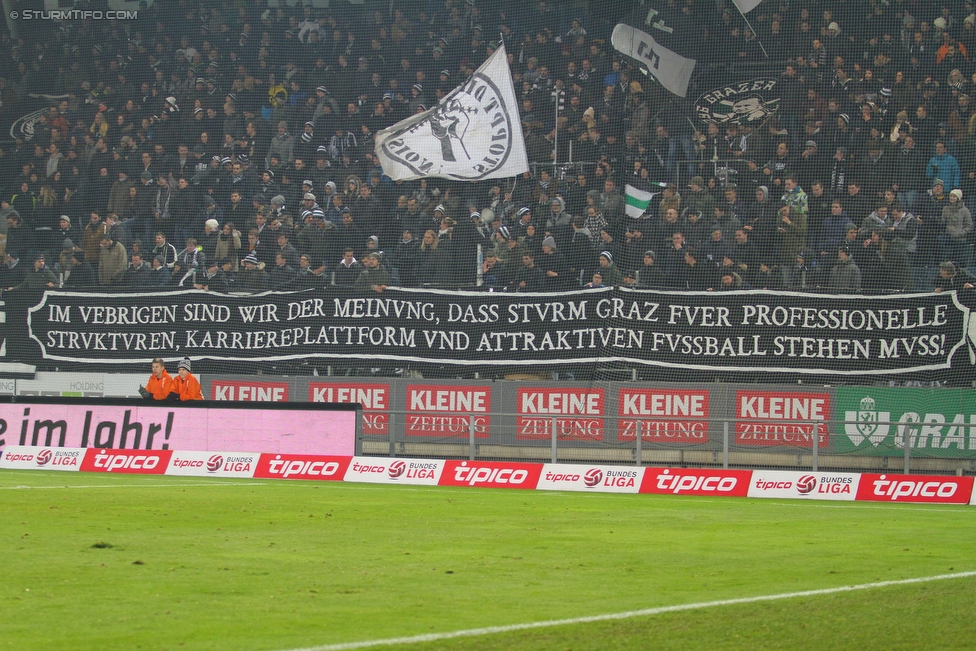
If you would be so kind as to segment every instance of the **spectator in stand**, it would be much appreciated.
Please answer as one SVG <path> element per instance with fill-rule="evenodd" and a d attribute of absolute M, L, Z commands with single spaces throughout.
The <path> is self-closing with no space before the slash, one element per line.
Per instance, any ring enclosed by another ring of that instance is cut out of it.
<path fill-rule="evenodd" d="M 964 268 L 972 265 L 972 246 L 970 242 L 970 237 L 973 232 L 973 218 L 969 210 L 962 201 L 963 193 L 959 188 L 950 191 L 948 204 L 943 208 L 942 219 L 945 231 L 938 236 L 941 247 L 941 261 L 952 261 Z"/>
<path fill-rule="evenodd" d="M 949 192 L 960 187 L 961 179 L 961 173 L 959 164 L 956 158 L 948 154 L 946 143 L 941 140 L 935 143 L 935 155 L 927 162 L 925 174 L 931 184 L 937 179 L 942 179 L 945 191 Z"/>
<path fill-rule="evenodd" d="M 846 245 L 839 248 L 837 253 L 838 261 L 831 270 L 828 287 L 831 291 L 839 293 L 858 293 L 861 289 L 861 274 L 860 270 L 854 262 L 852 258 L 850 249 Z"/>
<path fill-rule="evenodd" d="M 937 293 L 954 290 L 960 292 L 966 291 L 971 292 L 976 286 L 976 278 L 966 270 L 959 267 L 951 261 L 947 261 L 940 264 L 938 277 L 935 280 L 935 284 L 934 291 Z"/>
<path fill-rule="evenodd" d="M 44 254 L 37 254 L 32 268 L 26 271 L 20 283 L 4 288 L 8 291 L 16 291 L 24 289 L 34 291 L 40 291 L 57 287 L 57 279 L 52 270 L 47 267 Z"/>
<path fill-rule="evenodd" d="M 667 283 L 663 269 L 656 264 L 656 253 L 652 250 L 648 250 L 644 252 L 641 266 L 636 269 L 635 274 L 636 285 L 641 288 L 660 289 L 665 287 Z"/>
<path fill-rule="evenodd" d="M 98 271 L 98 283 L 103 286 L 118 284 L 127 268 L 127 256 L 125 248 L 121 243 L 113 240 L 107 233 L 101 237 Z"/>

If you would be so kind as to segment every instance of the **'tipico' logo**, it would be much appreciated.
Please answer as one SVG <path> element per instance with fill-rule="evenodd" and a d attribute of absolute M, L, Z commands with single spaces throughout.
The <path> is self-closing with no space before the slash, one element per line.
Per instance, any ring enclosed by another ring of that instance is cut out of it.
<path fill-rule="evenodd" d="M 845 433 L 856 447 L 868 440 L 876 447 L 887 438 L 890 427 L 889 423 L 891 418 L 890 412 L 877 412 L 876 403 L 872 397 L 866 396 L 860 402 L 860 411 L 845 411 Z"/>

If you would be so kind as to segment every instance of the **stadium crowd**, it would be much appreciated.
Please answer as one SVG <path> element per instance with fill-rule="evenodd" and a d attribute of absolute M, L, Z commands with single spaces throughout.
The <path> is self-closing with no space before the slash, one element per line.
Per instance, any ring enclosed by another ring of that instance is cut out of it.
<path fill-rule="evenodd" d="M 565 3 L 464 0 L 398 3 L 377 11 L 328 11 L 300 5 L 270 9 L 259 2 L 155 2 L 132 24 L 73 20 L 45 25 L 44 38 L 0 36 L 0 100 L 6 120 L 25 112 L 31 92 L 57 98 L 32 121 L 31 135 L 0 151 L 0 234 L 6 245 L 0 288 L 197 288 L 217 291 L 282 290 L 334 285 L 378 292 L 389 286 L 483 287 L 514 291 L 551 291 L 615 285 L 698 290 L 781 288 L 877 293 L 924 289 L 922 269 L 939 269 L 935 287 L 969 284 L 976 194 L 976 64 L 976 16 L 965 2 L 767 2 L 749 15 L 758 37 L 730 3 L 686 0 L 661 3 L 693 18 L 707 44 L 708 65 L 759 64 L 756 75 L 777 77 L 778 110 L 761 121 L 696 123 L 687 102 L 679 102 L 617 55 L 608 40 L 616 15 L 592 28 Z M 376 132 L 432 106 L 474 72 L 505 41 L 529 159 L 538 165 L 518 177 L 462 184 L 435 178 L 395 183 L 383 174 L 373 151 Z M 626 185 L 656 193 L 643 215 L 627 216 Z"/>

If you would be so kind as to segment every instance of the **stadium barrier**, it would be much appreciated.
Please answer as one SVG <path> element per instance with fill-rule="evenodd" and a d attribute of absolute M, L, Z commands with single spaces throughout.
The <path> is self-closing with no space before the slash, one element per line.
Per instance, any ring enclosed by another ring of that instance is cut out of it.
<path fill-rule="evenodd" d="M 622 464 L 860 471 L 864 472 L 907 471 L 920 474 L 976 474 L 976 393 L 970 390 L 942 388 L 727 384 L 714 383 L 610 382 L 587 384 L 528 379 L 520 381 L 463 381 L 353 377 L 202 375 L 203 394 L 218 403 L 229 401 L 242 405 L 351 403 L 361 406 L 361 451 L 367 455 Z M 42 373 L 31 379 L 5 380 L 0 386 L 0 393 L 16 393 L 21 401 L 37 396 L 135 397 L 147 374 Z M 18 444 L 16 423 L 0 440 Z"/>
<path fill-rule="evenodd" d="M 343 481 L 347 482 L 514 489 L 683 495 L 718 497 L 785 498 L 816 500 L 964 504 L 976 505 L 973 477 L 904 475 L 892 474 L 637 467 L 601 465 L 424 459 L 400 459 L 329 455 L 76 448 L 56 448 L 32 446 L 9 446 L 0 453 L 0 469 L 76 471 L 131 474 Z"/>

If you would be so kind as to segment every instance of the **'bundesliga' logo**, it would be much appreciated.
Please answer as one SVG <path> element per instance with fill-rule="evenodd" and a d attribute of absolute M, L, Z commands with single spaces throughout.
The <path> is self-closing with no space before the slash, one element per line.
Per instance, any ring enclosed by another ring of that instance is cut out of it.
<path fill-rule="evenodd" d="M 388 468 L 388 474 L 391 479 L 397 479 L 403 475 L 406 470 L 406 463 L 401 460 L 397 460 L 392 462 Z"/>
<path fill-rule="evenodd" d="M 845 433 L 856 447 L 868 440 L 876 447 L 887 438 L 890 427 L 889 422 L 891 418 L 890 412 L 877 412 L 875 400 L 869 396 L 863 398 L 860 402 L 860 411 L 845 411 Z"/>

